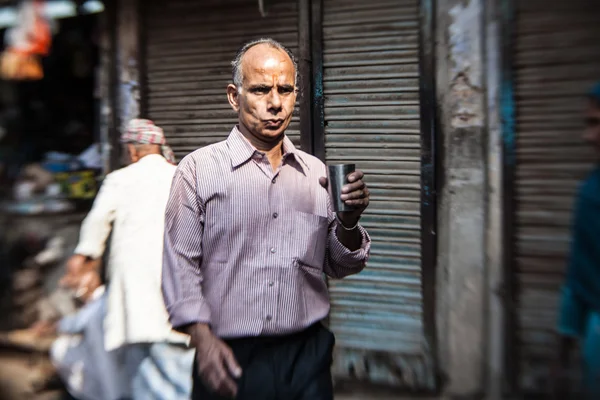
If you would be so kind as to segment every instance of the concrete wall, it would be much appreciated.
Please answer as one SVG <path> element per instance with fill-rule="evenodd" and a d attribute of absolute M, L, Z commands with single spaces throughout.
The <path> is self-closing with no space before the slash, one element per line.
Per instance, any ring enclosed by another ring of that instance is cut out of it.
<path fill-rule="evenodd" d="M 502 374 L 502 321 L 498 317 L 502 315 L 502 306 L 498 295 L 502 274 L 501 243 L 501 160 L 500 123 L 497 117 L 497 105 L 499 37 L 496 7 L 492 0 L 437 0 L 437 90 L 440 139 L 442 143 L 441 156 L 442 171 L 438 215 L 437 321 L 440 367 L 444 384 L 443 393 L 450 398 L 494 398 L 500 394 Z"/>
<path fill-rule="evenodd" d="M 106 2 L 106 11 L 102 16 L 102 31 L 100 61 L 98 72 L 98 89 L 101 100 L 101 116 L 100 127 L 103 146 L 102 152 L 103 156 L 104 172 L 107 173 L 120 167 L 125 162 L 119 139 L 129 120 L 140 116 L 140 23 L 139 0 L 112 0 Z"/>
<path fill-rule="evenodd" d="M 119 131 L 124 132 L 129 121 L 133 118 L 139 117 L 140 113 L 140 14 L 139 9 L 140 5 L 139 0 L 117 0 L 117 49 L 116 54 L 118 69 L 118 90 L 117 94 L 118 98 Z"/>
<path fill-rule="evenodd" d="M 487 327 L 487 339 L 485 356 L 486 360 L 486 397 L 491 400 L 499 400 L 502 396 L 505 387 L 504 382 L 505 376 L 504 371 L 505 349 L 504 298 L 503 294 L 504 278 L 504 247 L 503 223 L 504 219 L 503 208 L 503 153 L 502 126 L 500 106 L 500 93 L 502 77 L 502 29 L 501 0 L 486 0 L 485 25 L 486 61 L 487 111 L 487 190 L 486 243 L 487 307 L 485 311 Z"/>

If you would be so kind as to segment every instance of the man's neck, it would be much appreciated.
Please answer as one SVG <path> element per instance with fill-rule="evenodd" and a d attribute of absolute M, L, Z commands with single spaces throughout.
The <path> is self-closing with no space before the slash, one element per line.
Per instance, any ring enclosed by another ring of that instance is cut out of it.
<path fill-rule="evenodd" d="M 273 141 L 266 141 L 252 134 L 243 124 L 239 123 L 238 125 L 238 129 L 254 148 L 261 152 L 265 153 L 274 171 L 280 166 L 283 155 L 283 145 L 284 133 L 280 137 Z"/>
<path fill-rule="evenodd" d="M 150 155 L 161 155 L 160 153 L 156 152 L 146 152 L 139 155 L 139 157 L 140 161 L 143 157 L 144 158 Z"/>

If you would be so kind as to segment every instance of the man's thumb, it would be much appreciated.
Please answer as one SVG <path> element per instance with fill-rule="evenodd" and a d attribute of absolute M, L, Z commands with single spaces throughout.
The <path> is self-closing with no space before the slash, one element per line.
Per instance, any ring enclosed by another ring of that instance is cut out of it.
<path fill-rule="evenodd" d="M 327 188 L 328 184 L 328 180 L 327 177 L 321 177 L 320 179 L 319 177 L 319 182 L 323 188 Z"/>

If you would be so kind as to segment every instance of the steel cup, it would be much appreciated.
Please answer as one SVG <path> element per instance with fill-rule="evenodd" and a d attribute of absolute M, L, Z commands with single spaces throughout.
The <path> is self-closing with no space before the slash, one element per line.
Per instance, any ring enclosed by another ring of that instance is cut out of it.
<path fill-rule="evenodd" d="M 355 171 L 355 164 L 338 164 L 336 165 L 328 165 L 328 189 L 334 210 L 334 211 L 339 212 L 352 211 L 354 207 L 346 205 L 340 197 L 342 192 L 341 191 L 344 185 L 348 183 L 347 176 Z"/>

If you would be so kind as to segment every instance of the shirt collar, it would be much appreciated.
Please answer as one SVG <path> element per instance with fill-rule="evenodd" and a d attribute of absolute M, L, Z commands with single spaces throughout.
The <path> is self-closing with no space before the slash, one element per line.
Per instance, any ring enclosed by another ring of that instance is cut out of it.
<path fill-rule="evenodd" d="M 233 168 L 236 168 L 248 161 L 258 152 L 243 135 L 236 125 L 232 130 L 227 140 L 228 145 Z M 290 139 L 285 135 L 282 143 L 284 159 L 284 162 L 289 162 L 288 158 L 291 156 L 294 158 L 302 173 L 305 173 L 305 168 L 309 167 Z"/>
<path fill-rule="evenodd" d="M 147 154 L 139 159 L 138 162 L 145 162 L 162 161 L 166 161 L 166 159 L 160 154 Z"/>

